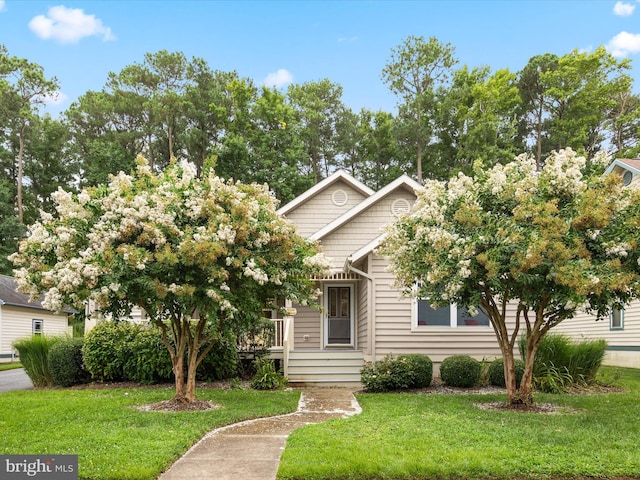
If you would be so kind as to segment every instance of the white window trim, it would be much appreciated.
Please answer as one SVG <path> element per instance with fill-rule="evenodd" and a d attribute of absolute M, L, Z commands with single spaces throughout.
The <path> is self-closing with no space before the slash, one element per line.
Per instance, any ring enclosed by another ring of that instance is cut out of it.
<path fill-rule="evenodd" d="M 32 319 L 32 335 L 44 335 L 44 320 L 42 319 Z M 40 326 L 39 331 L 36 331 L 36 324 L 38 324 L 38 322 Z"/>
<path fill-rule="evenodd" d="M 464 329 L 462 330 L 472 329 L 475 331 L 479 331 L 483 329 L 491 329 L 491 325 L 457 325 L 457 303 L 450 303 L 450 314 L 449 316 L 450 322 L 449 326 L 435 325 L 418 325 L 418 301 L 424 298 L 412 297 L 411 306 L 411 332 L 423 332 L 427 331 L 432 332 L 449 332 L 453 329 Z"/>
<path fill-rule="evenodd" d="M 620 331 L 624 330 L 624 322 L 625 312 L 624 308 L 620 309 L 616 309 L 612 308 L 610 312 L 609 317 L 610 322 L 609 325 L 609 329 L 612 331 Z M 619 310 L 620 312 L 620 321 L 621 325 L 619 326 L 613 326 L 613 311 L 615 310 Z"/>

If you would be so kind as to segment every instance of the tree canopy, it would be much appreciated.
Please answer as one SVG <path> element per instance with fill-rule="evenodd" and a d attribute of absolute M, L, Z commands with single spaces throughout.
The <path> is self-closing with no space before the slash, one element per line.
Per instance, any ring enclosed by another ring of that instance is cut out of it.
<path fill-rule="evenodd" d="M 497 165 L 491 169 L 478 169 L 473 177 L 461 173 L 447 181 L 428 180 L 418 192 L 414 211 L 389 226 L 380 251 L 389 258 L 398 285 L 408 294 L 429 299 L 431 304 L 443 306 L 453 303 L 473 311 L 479 309 L 488 316 L 502 350 L 510 402 L 532 403 L 531 384 L 535 352 L 541 339 L 551 328 L 583 311 L 603 317 L 614 307 L 620 308 L 640 294 L 640 188 L 625 188 L 618 174 L 603 175 L 610 158 L 600 153 L 590 161 L 569 149 L 552 153 L 538 173 L 534 156 L 522 155 L 506 165 Z M 525 375 L 517 393 L 513 366 L 513 350 L 519 332 L 527 336 Z"/>
<path fill-rule="evenodd" d="M 83 302 L 93 300 L 102 312 L 120 318 L 127 315 L 135 305 L 141 307 L 163 334 L 163 340 L 172 358 L 176 383 L 176 400 L 191 402 L 195 399 L 195 376 L 197 366 L 219 338 L 230 331 L 237 332 L 252 327 L 275 298 L 287 298 L 303 304 L 313 303 L 317 291 L 312 278 L 325 273 L 327 262 L 318 252 L 315 244 L 302 238 L 292 224 L 277 214 L 275 200 L 266 186 L 221 180 L 207 165 L 200 179 L 195 165 L 187 162 L 173 162 L 161 173 L 155 174 L 146 160 L 139 158 L 135 175 L 120 173 L 112 177 L 108 184 L 84 189 L 77 195 L 60 189 L 52 195 L 56 210 L 56 215 L 43 213 L 41 220 L 30 227 L 29 236 L 21 242 L 19 252 L 13 255 L 19 289 L 35 298 L 44 293 L 43 305 L 49 310 L 60 310 L 65 304 L 82 308 Z M 184 353 L 187 357 L 187 378 L 184 382 Z"/>

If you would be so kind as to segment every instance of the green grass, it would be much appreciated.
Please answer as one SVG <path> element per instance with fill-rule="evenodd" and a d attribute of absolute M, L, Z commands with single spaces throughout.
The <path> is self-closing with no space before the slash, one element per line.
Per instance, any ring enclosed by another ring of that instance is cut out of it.
<path fill-rule="evenodd" d="M 0 371 L 12 370 L 13 369 L 23 368 L 22 364 L 18 362 L 13 362 L 9 363 L 0 363 Z"/>
<path fill-rule="evenodd" d="M 363 411 L 361 415 L 302 428 L 290 435 L 278 472 L 278 479 L 488 479 L 526 479 L 591 477 L 606 478 L 621 476 L 636 478 L 640 471 L 640 424 L 637 413 L 640 403 L 640 370 L 621 369 L 621 378 L 616 382 L 630 390 L 626 393 L 575 395 L 536 395 L 538 403 L 552 403 L 562 407 L 560 414 L 541 414 L 483 410 L 473 404 L 507 400 L 504 395 L 422 395 L 407 393 L 357 395 Z"/>
<path fill-rule="evenodd" d="M 44 390 L 7 392 L 0 395 L 0 454 L 79 454 L 79 475 L 81 479 L 146 480 L 154 479 L 206 433 L 218 427 L 248 419 L 281 414 L 296 410 L 300 392 L 262 392 L 247 390 L 223 390 L 203 389 L 198 391 L 198 398 L 218 403 L 222 408 L 205 412 L 187 412 L 175 413 L 138 411 L 135 407 L 173 398 L 173 388 L 153 389 L 73 390 Z"/>

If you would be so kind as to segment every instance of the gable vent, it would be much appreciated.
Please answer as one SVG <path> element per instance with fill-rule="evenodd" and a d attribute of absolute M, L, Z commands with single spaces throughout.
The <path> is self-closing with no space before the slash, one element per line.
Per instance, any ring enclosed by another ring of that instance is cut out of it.
<path fill-rule="evenodd" d="M 396 216 L 404 214 L 409 212 L 411 207 L 408 201 L 404 199 L 397 199 L 392 203 L 391 210 L 392 214 Z"/>
<path fill-rule="evenodd" d="M 623 182 L 625 186 L 627 186 L 631 184 L 633 177 L 633 173 L 630 171 L 626 171 L 623 176 Z"/>
<path fill-rule="evenodd" d="M 348 199 L 348 194 L 343 190 L 337 190 L 333 193 L 332 197 L 332 201 L 335 205 L 340 207 L 345 205 L 347 203 Z"/>

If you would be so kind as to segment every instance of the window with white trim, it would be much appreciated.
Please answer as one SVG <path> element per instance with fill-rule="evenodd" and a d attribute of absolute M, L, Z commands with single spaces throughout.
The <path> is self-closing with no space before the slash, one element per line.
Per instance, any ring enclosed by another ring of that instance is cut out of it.
<path fill-rule="evenodd" d="M 624 309 L 612 308 L 610 312 L 610 330 L 624 330 Z"/>
<path fill-rule="evenodd" d="M 32 322 L 32 334 L 36 336 L 41 336 L 43 333 L 43 320 L 41 319 L 33 319 Z"/>
<path fill-rule="evenodd" d="M 463 327 L 487 327 L 490 325 L 489 318 L 479 310 L 475 315 L 471 315 L 465 308 L 453 304 L 444 307 L 434 308 L 431 306 L 428 299 L 417 298 L 413 302 L 412 316 L 413 318 L 413 327 L 421 328 L 424 327 L 448 327 L 452 328 Z"/>

